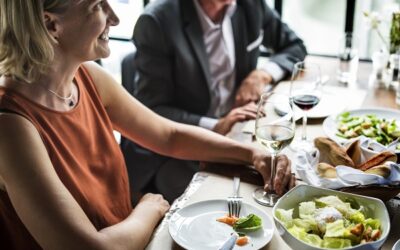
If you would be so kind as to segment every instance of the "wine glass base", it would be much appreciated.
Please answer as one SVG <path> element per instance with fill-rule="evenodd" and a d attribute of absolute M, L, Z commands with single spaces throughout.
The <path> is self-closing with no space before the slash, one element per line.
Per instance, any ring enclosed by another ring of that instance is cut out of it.
<path fill-rule="evenodd" d="M 312 142 L 308 140 L 294 140 L 289 146 L 292 151 L 296 152 L 303 151 L 311 153 L 315 151 L 315 147 L 313 143 L 314 142 Z"/>
<path fill-rule="evenodd" d="M 253 193 L 253 197 L 256 202 L 262 205 L 271 207 L 275 205 L 279 198 L 279 196 L 273 193 L 270 194 L 266 192 L 265 191 L 262 187 L 260 187 L 256 189 L 255 190 Z"/>

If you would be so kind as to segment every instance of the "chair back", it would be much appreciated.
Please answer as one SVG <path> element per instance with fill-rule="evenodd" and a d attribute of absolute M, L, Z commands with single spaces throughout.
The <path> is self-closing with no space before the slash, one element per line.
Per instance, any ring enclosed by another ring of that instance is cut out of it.
<path fill-rule="evenodd" d="M 136 70 L 134 66 L 134 60 L 136 53 L 137 52 L 131 52 L 124 57 L 121 63 L 121 82 L 123 87 L 134 97 Z M 121 140 L 120 142 L 121 148 L 124 152 L 125 144 L 129 143 L 129 140 L 121 135 Z"/>
<path fill-rule="evenodd" d="M 121 82 L 123 87 L 132 95 L 134 95 L 135 86 L 135 82 L 136 70 L 134 66 L 134 60 L 136 53 L 137 52 L 132 52 L 130 53 L 124 57 L 121 63 Z"/>

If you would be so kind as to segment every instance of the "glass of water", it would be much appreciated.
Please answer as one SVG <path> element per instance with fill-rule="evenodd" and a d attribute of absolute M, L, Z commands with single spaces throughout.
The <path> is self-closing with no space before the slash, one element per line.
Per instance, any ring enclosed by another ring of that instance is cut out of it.
<path fill-rule="evenodd" d="M 357 74 L 359 61 L 358 48 L 358 40 L 356 36 L 351 33 L 345 33 L 343 37 L 339 41 L 339 49 L 338 53 L 339 63 L 337 74 L 337 78 L 339 82 L 344 83 L 349 85 L 353 85 L 357 80 Z"/>
<path fill-rule="evenodd" d="M 276 170 L 276 165 L 275 160 L 278 153 L 288 145 L 290 144 L 295 134 L 295 122 L 292 102 L 289 96 L 273 92 L 271 93 L 266 93 L 262 94 L 258 105 L 257 114 L 255 125 L 255 135 L 258 143 L 271 155 L 270 176 L 269 189 L 272 191 L 266 192 L 263 187 L 256 188 L 253 194 L 254 199 L 259 203 L 266 206 L 272 206 L 276 203 L 278 196 L 273 189 Z"/>

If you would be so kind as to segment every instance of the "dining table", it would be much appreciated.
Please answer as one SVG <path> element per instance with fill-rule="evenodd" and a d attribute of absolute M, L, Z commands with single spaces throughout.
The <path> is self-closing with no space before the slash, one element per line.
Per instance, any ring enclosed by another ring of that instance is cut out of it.
<path fill-rule="evenodd" d="M 169 222 L 174 213 L 184 207 L 197 202 L 218 199 L 225 199 L 232 194 L 232 177 L 237 175 L 241 177 L 240 194 L 245 202 L 262 210 L 272 217 L 272 208 L 258 204 L 253 198 L 252 194 L 255 188 L 262 184 L 262 177 L 250 166 L 244 166 L 201 162 L 201 172 L 196 173 L 183 194 L 171 204 L 171 208 L 155 230 L 146 249 L 150 250 L 183 249 L 173 239 L 169 233 Z M 357 81 L 352 83 L 341 83 L 336 80 L 336 74 L 338 67 L 338 59 L 334 57 L 308 56 L 305 60 L 320 65 L 321 75 L 330 77 L 323 87 L 340 92 L 336 100 L 332 98 L 325 105 L 331 109 L 338 105 L 345 110 L 364 108 L 383 108 L 398 109 L 395 99 L 396 91 L 388 87 L 383 87 L 377 83 L 372 74 L 372 63 L 368 61 L 359 61 Z M 381 249 L 386 250 L 391 250 L 396 241 L 400 239 L 400 197 L 396 196 L 385 202 L 391 222 L 391 229 L 388 237 Z M 248 122 L 236 123 L 227 136 L 242 143 L 258 146 L 252 133 L 245 133 L 244 128 L 248 126 Z M 307 135 L 310 140 L 320 136 L 326 136 L 322 126 L 325 116 L 317 116 L 308 120 L 307 129 Z M 261 249 L 280 250 L 291 249 L 279 235 L 278 230 L 274 230 L 272 240 Z M 282 153 L 287 155 L 292 162 L 295 160 L 295 153 L 287 147 Z M 300 123 L 296 129 L 295 139 L 301 137 L 301 128 Z M 279 83 L 274 89 L 280 88 Z M 283 87 L 286 82 L 282 82 Z"/>

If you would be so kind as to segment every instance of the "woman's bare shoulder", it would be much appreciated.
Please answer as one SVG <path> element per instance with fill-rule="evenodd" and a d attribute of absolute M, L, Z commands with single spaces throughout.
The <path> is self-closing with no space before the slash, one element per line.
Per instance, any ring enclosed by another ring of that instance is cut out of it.
<path fill-rule="evenodd" d="M 32 132 L 36 130 L 34 126 L 31 121 L 30 121 L 22 115 L 11 111 L 10 112 L 6 111 L 1 111 L 0 109 L 0 134 L 2 139 L 8 137 L 7 134 L 13 134 L 21 132 Z M 14 133 L 12 132 L 15 131 Z M 4 135 L 5 137 L 2 136 Z"/>
<path fill-rule="evenodd" d="M 0 171 L 5 170 L 6 166 L 15 165 L 20 161 L 24 159 L 23 155 L 32 154 L 36 153 L 38 148 L 44 145 L 39 133 L 34 125 L 26 118 L 21 115 L 14 113 L 4 112 L 0 112 Z"/>
<path fill-rule="evenodd" d="M 115 99 L 114 95 L 117 88 L 118 90 L 118 85 L 120 85 L 116 79 L 106 70 L 102 67 L 96 63 L 92 62 L 86 62 L 82 64 L 88 72 L 93 80 L 94 84 L 96 87 L 102 99 L 104 105 L 107 106 Z"/>

